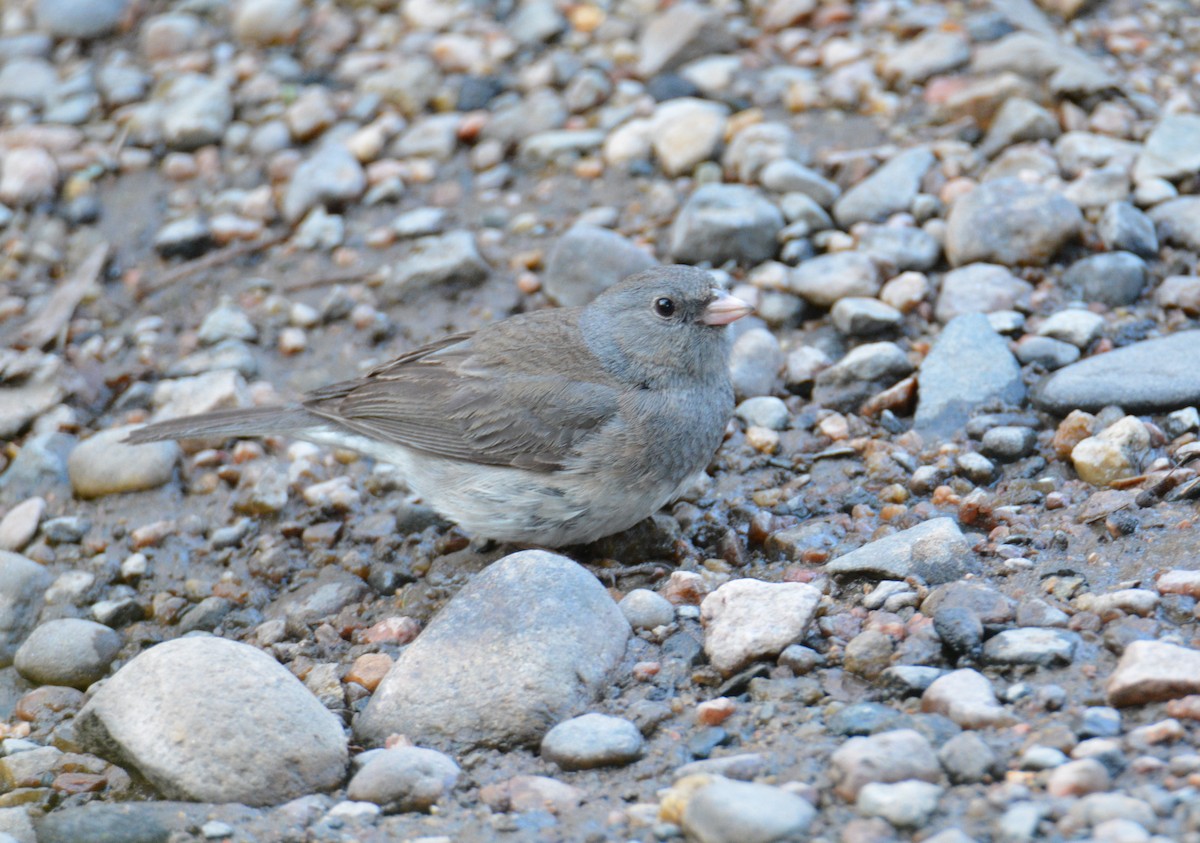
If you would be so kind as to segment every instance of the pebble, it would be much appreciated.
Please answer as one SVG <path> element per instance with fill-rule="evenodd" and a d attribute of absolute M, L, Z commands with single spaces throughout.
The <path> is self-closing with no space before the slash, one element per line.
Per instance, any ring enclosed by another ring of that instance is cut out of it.
<path fill-rule="evenodd" d="M 825 178 L 819 173 L 794 160 L 786 158 L 778 158 L 765 165 L 759 173 L 759 182 L 766 190 L 782 194 L 796 193 L 805 195 L 824 209 L 830 208 L 840 195 L 841 191 L 837 184 Z"/>
<path fill-rule="evenodd" d="M 1200 651 L 1161 641 L 1143 640 L 1130 643 L 1125 649 L 1116 667 L 1108 679 L 1106 690 L 1108 702 L 1113 706 L 1124 707 L 1180 698 L 1192 694 L 1200 693 Z"/>
<path fill-rule="evenodd" d="M 1004 267 L 986 263 L 977 263 L 951 270 L 944 275 L 934 314 L 940 322 L 947 323 L 956 317 L 966 313 L 991 313 L 1016 309 L 1028 309 L 1033 288 L 1029 283 L 1016 277 Z"/>
<path fill-rule="evenodd" d="M 681 825 L 688 837 L 700 843 L 769 843 L 776 841 L 803 839 L 818 814 L 813 805 L 802 797 L 771 785 L 715 777 L 692 792 L 683 810 Z"/>
<path fill-rule="evenodd" d="M 1124 251 L 1149 260 L 1157 257 L 1159 246 L 1158 238 L 1153 221 L 1144 213 L 1127 201 L 1118 201 L 1108 204 L 1096 228 L 1097 234 L 1104 246 L 1111 251 Z"/>
<path fill-rule="evenodd" d="M 1003 631 L 988 639 L 984 646 L 983 655 L 987 662 L 1004 665 L 1032 665 L 1046 667 L 1057 667 L 1069 664 L 1073 661 L 1080 642 L 1077 634 L 1059 629 L 1040 629 L 1033 626 Z"/>
<path fill-rule="evenodd" d="M 297 167 L 288 185 L 281 204 L 282 213 L 287 221 L 294 223 L 306 216 L 310 210 L 319 205 L 334 209 L 360 198 L 367 185 L 365 173 L 360 163 L 345 146 L 335 143 L 329 143 L 324 145 L 313 155 Z"/>
<path fill-rule="evenodd" d="M 1083 301 L 1100 303 L 1112 307 L 1132 305 L 1139 299 L 1146 283 L 1146 267 L 1143 260 L 1131 252 L 1112 251 L 1087 257 L 1076 262 L 1064 273 L 1062 281 L 1065 288 L 1077 292 Z"/>
<path fill-rule="evenodd" d="M 651 145 L 664 173 L 671 177 L 688 174 L 699 164 L 714 157 L 723 139 L 729 108 L 722 103 L 690 97 L 682 97 L 661 103 L 657 106 L 650 120 Z"/>
<path fill-rule="evenodd" d="M 943 714 L 964 729 L 983 729 L 1011 725 L 1017 719 L 999 703 L 988 678 L 973 669 L 960 669 L 944 675 L 935 680 L 922 695 L 921 705 L 922 711 Z"/>
<path fill-rule="evenodd" d="M 1047 793 L 1054 797 L 1077 797 L 1092 793 L 1107 791 L 1111 788 L 1111 777 L 1104 765 L 1093 759 L 1087 758 L 1067 762 L 1053 769 L 1047 780 L 1046 787 Z"/>
<path fill-rule="evenodd" d="M 948 323 L 921 365 L 918 374 L 920 390 L 914 425 L 917 430 L 936 436 L 947 436 L 963 428 L 972 412 L 982 404 L 998 401 L 1011 406 L 1019 406 L 1026 395 L 1019 364 L 1003 338 L 995 332 L 983 314 L 965 314 L 956 317 Z"/>
<path fill-rule="evenodd" d="M 0 520 L 0 551 L 21 551 L 34 538 L 46 508 L 46 501 L 43 497 L 33 496 L 14 506 Z"/>
<path fill-rule="evenodd" d="M 951 781 L 956 784 L 969 784 L 983 782 L 994 776 L 1003 768 L 996 754 L 988 744 L 977 732 L 963 731 L 951 738 L 942 745 L 938 751 L 938 758 Z"/>
<path fill-rule="evenodd" d="M 181 151 L 192 151 L 221 140 L 233 117 L 233 102 L 229 86 L 222 80 L 195 74 L 184 74 L 172 80 L 163 92 L 162 132 L 164 141 L 173 149 Z"/>
<path fill-rule="evenodd" d="M 22 555 L 7 551 L 0 551 L 0 666 L 10 666 L 20 645 L 33 629 L 42 606 L 45 592 L 51 581 L 51 574 L 42 566 Z"/>
<path fill-rule="evenodd" d="M 842 744 L 831 756 L 833 778 L 837 794 L 848 801 L 856 801 L 865 785 L 873 782 L 886 784 L 911 780 L 937 783 L 941 777 L 941 768 L 936 755 L 928 740 L 918 732 L 911 729 L 898 729 L 879 733 L 866 737 L 854 737 Z"/>
<path fill-rule="evenodd" d="M 784 354 L 774 334 L 762 328 L 751 328 L 744 331 L 734 340 L 730 355 L 729 370 L 735 393 L 740 399 L 769 395 L 774 392 L 779 380 L 779 374 L 785 363 Z"/>
<path fill-rule="evenodd" d="M 1155 224 L 1159 241 L 1193 251 L 1200 250 L 1200 197 L 1186 196 L 1157 204 L 1149 212 L 1149 217 Z"/>
<path fill-rule="evenodd" d="M 833 213 L 840 226 L 847 228 L 858 222 L 881 222 L 893 214 L 909 210 L 920 189 L 921 181 L 936 161 L 932 152 L 922 148 L 915 148 L 901 152 L 862 181 L 843 194 L 834 204 Z"/>
<path fill-rule="evenodd" d="M 1079 348 L 1069 343 L 1043 336 L 1027 335 L 1018 342 L 1015 353 L 1018 361 L 1022 364 L 1035 364 L 1051 372 L 1078 361 L 1082 353 Z"/>
<path fill-rule="evenodd" d="M 986 453 L 1003 461 L 1010 462 L 1023 458 L 1033 452 L 1037 443 L 1037 432 L 1029 427 L 1002 425 L 989 430 L 982 436 L 981 445 Z"/>
<path fill-rule="evenodd" d="M 600 690 L 623 654 L 630 627 L 621 611 L 592 575 L 565 557 L 533 549 L 509 555 L 477 574 L 435 617 L 417 639 L 403 651 L 355 724 L 355 736 L 369 743 L 379 743 L 395 732 L 402 732 L 417 740 L 462 745 L 510 746 L 539 741 L 553 723 L 577 712 Z M 515 661 L 512 653 L 525 654 Z"/>
<path fill-rule="evenodd" d="M 1200 171 L 1200 152 L 1195 148 L 1194 139 L 1200 130 L 1200 116 L 1194 114 L 1178 113 L 1165 115 L 1147 137 L 1134 165 L 1133 176 L 1136 181 L 1141 182 L 1150 179 L 1159 178 L 1173 181 Z"/>
<path fill-rule="evenodd" d="M 925 826 L 937 809 L 938 802 L 943 794 L 943 788 L 935 784 L 923 781 L 912 780 L 893 783 L 874 782 L 866 784 L 860 789 L 856 803 L 857 810 L 864 815 L 881 817 L 896 827 L 913 829 Z"/>
<path fill-rule="evenodd" d="M 233 34 L 241 42 L 261 46 L 270 46 L 292 43 L 306 24 L 306 11 L 300 0 L 240 0 L 234 7 L 231 22 Z"/>
<path fill-rule="evenodd" d="M 872 258 L 876 263 L 893 271 L 903 272 L 910 270 L 924 271 L 934 269 L 941 256 L 941 243 L 932 235 L 920 227 L 870 226 L 859 238 L 858 248 Z"/>
<path fill-rule="evenodd" d="M 718 267 L 728 261 L 753 265 L 774 257 L 778 247 L 776 236 L 783 227 L 784 219 L 778 208 L 752 187 L 734 184 L 707 184 L 697 189 L 688 199 L 680 210 L 671 229 L 669 251 L 676 262 L 695 264 L 706 262 Z"/>
<path fill-rule="evenodd" d="M 1040 140 L 1054 140 L 1061 132 L 1058 121 L 1049 111 L 1031 100 L 1021 97 L 1013 97 L 1006 100 L 997 113 L 980 148 L 981 152 L 989 157 L 1017 143 Z"/>
<path fill-rule="evenodd" d="M 618 604 L 626 619 L 634 630 L 651 630 L 671 624 L 675 617 L 675 611 L 671 603 L 657 593 L 643 588 L 631 590 Z"/>
<path fill-rule="evenodd" d="M 24 207 L 55 199 L 58 192 L 60 173 L 58 165 L 48 151 L 39 147 L 19 147 L 5 152 L 2 171 L 0 169 L 0 202 L 19 207 Z"/>
<path fill-rule="evenodd" d="M 876 264 L 869 256 L 861 252 L 851 251 L 823 255 L 803 262 L 788 273 L 787 284 L 789 290 L 817 307 L 831 308 L 838 300 L 848 297 L 874 297 L 879 293 L 881 282 Z"/>
<path fill-rule="evenodd" d="M 969 549 L 959 529 L 952 519 L 943 517 L 929 520 L 906 530 L 878 539 L 835 559 L 826 565 L 825 572 L 837 576 L 869 576 L 881 579 L 901 580 L 914 575 L 931 585 L 958 580 L 976 567 L 969 556 Z"/>
<path fill-rule="evenodd" d="M 1145 454 L 1150 445 L 1150 436 L 1144 424 L 1135 416 L 1126 416 L 1094 436 L 1083 439 L 1071 451 L 1072 462 L 1081 479 L 1096 486 L 1109 486 L 1122 479 L 1138 474 Z"/>
<path fill-rule="evenodd" d="M 836 329 L 849 336 L 860 337 L 870 337 L 893 330 L 900 324 L 902 317 L 901 312 L 877 299 L 861 297 L 848 297 L 837 300 L 831 311 L 831 317 Z"/>
<path fill-rule="evenodd" d="M 82 619 L 64 618 L 46 622 L 36 627 L 15 653 L 14 664 L 18 672 L 27 680 L 38 685 L 52 685 L 73 687 L 83 690 L 104 676 L 123 643 L 121 636 L 106 626 Z"/>
<path fill-rule="evenodd" d="M 135 427 L 125 426 L 102 431 L 83 441 L 72 450 L 67 465 L 72 488 L 78 497 L 91 498 L 155 488 L 171 481 L 181 453 L 179 445 L 172 441 L 133 445 L 124 443 L 125 438 Z"/>
<path fill-rule="evenodd" d="M 757 659 L 776 656 L 787 647 L 800 639 L 814 618 L 821 596 L 817 589 L 804 583 L 771 583 L 750 579 L 737 579 L 724 584 L 705 598 L 701 604 L 701 620 L 705 627 L 704 648 L 711 665 L 726 675 L 730 675 Z"/>
<path fill-rule="evenodd" d="M 420 238 L 410 242 L 407 254 L 397 262 L 380 292 L 386 302 L 393 303 L 417 291 L 432 289 L 442 285 L 465 287 L 477 285 L 487 278 L 490 268 L 479 252 L 474 236 L 470 232 L 459 230 L 439 235 Z"/>
<path fill-rule="evenodd" d="M 120 669 L 100 687 L 74 719 L 79 743 L 90 752 L 119 755 L 122 764 L 131 764 L 167 798 L 266 806 L 339 785 L 348 761 L 347 742 L 340 723 L 287 669 L 255 647 L 215 637 L 184 637 L 150 647 Z M 286 730 L 276 728 L 280 722 L 289 724 Z"/>
<path fill-rule="evenodd" d="M 76 0 L 37 0 L 34 9 L 39 29 L 59 38 L 73 38 L 88 39 L 100 37 L 114 31 L 125 17 L 130 4 L 128 0 L 89 0 L 83 3 Z"/>
<path fill-rule="evenodd" d="M 559 723 L 543 736 L 540 748 L 541 756 L 567 771 L 590 769 L 606 766 L 624 766 L 640 758 L 644 750 L 644 738 L 634 723 L 623 718 L 596 713 L 589 713 Z"/>
<path fill-rule="evenodd" d="M 883 65 L 884 75 L 904 85 L 924 82 L 933 76 L 950 71 L 967 63 L 971 56 L 970 43 L 961 33 L 933 30 L 924 33 L 906 43 L 886 58 Z"/>
<path fill-rule="evenodd" d="M 1011 178 L 1002 178 L 983 183 L 953 205 L 947 219 L 945 246 L 947 258 L 953 267 L 975 262 L 992 262 L 1004 265 L 1041 265 L 1049 262 L 1060 249 L 1079 234 L 1083 225 L 1083 217 L 1079 209 L 1057 192 Z"/>
<path fill-rule="evenodd" d="M 1105 324 L 1103 317 L 1090 311 L 1079 308 L 1071 308 L 1066 310 L 1059 311 L 1046 318 L 1038 328 L 1037 334 L 1072 344 L 1081 350 L 1087 348 L 1100 336 Z"/>
<path fill-rule="evenodd" d="M 369 802 L 380 806 L 384 813 L 415 812 L 429 812 L 454 790 L 461 772 L 457 763 L 449 757 L 434 750 L 412 746 L 401 746 L 371 753 L 369 758 L 347 784 L 346 798 L 359 802 Z"/>
<path fill-rule="evenodd" d="M 541 280 L 543 292 L 560 306 L 581 306 L 587 304 L 606 289 L 624 278 L 655 266 L 657 262 L 651 254 L 617 232 L 586 224 L 577 224 L 556 240 L 549 253 Z"/>
<path fill-rule="evenodd" d="M 258 331 L 243 311 L 225 300 L 206 315 L 197 332 L 197 338 L 206 345 L 214 345 L 227 340 L 254 341 L 257 337 Z"/>
<path fill-rule="evenodd" d="M 774 430 L 783 430 L 787 427 L 790 420 L 790 414 L 785 403 L 779 398 L 772 396 L 757 396 L 743 401 L 736 407 L 735 414 L 749 426 L 759 426 Z"/>

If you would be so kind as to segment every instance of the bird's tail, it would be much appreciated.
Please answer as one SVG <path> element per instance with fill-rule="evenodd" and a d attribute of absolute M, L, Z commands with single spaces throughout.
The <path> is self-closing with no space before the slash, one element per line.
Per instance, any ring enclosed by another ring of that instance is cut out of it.
<path fill-rule="evenodd" d="M 223 410 L 158 422 L 132 431 L 126 440 L 131 445 L 165 440 L 222 437 L 254 437 L 277 434 L 296 434 L 312 428 L 318 423 L 312 414 L 303 408 L 282 406 Z"/>

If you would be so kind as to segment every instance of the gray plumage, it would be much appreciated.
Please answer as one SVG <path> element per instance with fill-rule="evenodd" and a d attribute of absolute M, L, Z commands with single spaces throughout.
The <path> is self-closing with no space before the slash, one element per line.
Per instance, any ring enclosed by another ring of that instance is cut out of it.
<path fill-rule="evenodd" d="M 627 528 L 669 502 L 695 473 L 705 468 L 719 446 L 734 403 L 727 367 L 728 344 L 724 325 L 749 312 L 749 307 L 716 288 L 708 274 L 688 266 L 654 267 L 617 284 L 584 308 L 563 308 L 518 315 L 471 333 L 453 335 L 401 356 L 361 378 L 317 389 L 296 406 L 221 411 L 149 425 L 130 434 L 131 443 L 181 438 L 278 434 L 353 449 L 398 465 L 411 489 L 437 510 L 479 537 L 551 546 L 587 542 Z"/>

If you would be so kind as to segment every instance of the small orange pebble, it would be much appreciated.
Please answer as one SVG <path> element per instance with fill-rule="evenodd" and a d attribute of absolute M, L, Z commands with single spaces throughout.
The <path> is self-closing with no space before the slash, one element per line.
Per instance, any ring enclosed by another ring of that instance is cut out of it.
<path fill-rule="evenodd" d="M 736 702 L 732 699 L 725 696 L 699 703 L 696 710 L 696 720 L 699 724 L 707 726 L 716 726 L 728 719 L 736 710 Z"/>
<path fill-rule="evenodd" d="M 350 682 L 355 682 L 361 685 L 369 691 L 373 692 L 393 665 L 393 659 L 385 653 L 369 653 L 358 657 L 353 663 L 344 680 Z"/>

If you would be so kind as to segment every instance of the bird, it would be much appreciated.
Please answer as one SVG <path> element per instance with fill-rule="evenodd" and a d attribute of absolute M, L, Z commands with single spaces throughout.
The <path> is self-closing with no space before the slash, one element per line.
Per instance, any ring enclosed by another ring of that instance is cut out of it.
<path fill-rule="evenodd" d="M 707 271 L 685 265 L 663 265 L 635 274 L 608 288 L 585 306 L 546 309 L 518 314 L 467 333 L 455 333 L 403 354 L 361 377 L 319 388 L 292 405 L 222 410 L 149 424 L 133 431 L 126 440 L 134 444 L 174 439 L 279 435 L 354 450 L 399 467 L 409 489 L 442 515 L 479 540 L 554 548 L 585 544 L 628 529 L 678 497 L 694 476 L 706 468 L 721 444 L 735 401 L 730 378 L 728 325 L 753 311 L 751 305 L 721 289 Z"/>

